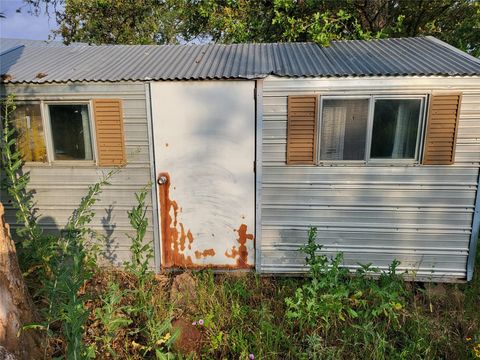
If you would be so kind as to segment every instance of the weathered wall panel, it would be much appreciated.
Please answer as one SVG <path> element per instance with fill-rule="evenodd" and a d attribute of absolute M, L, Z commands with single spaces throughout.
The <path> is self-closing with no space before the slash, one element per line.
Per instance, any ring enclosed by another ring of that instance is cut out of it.
<path fill-rule="evenodd" d="M 8 86 L 2 89 L 2 95 L 6 92 L 15 94 L 18 100 L 89 100 L 93 98 L 108 98 L 121 99 L 123 104 L 125 139 L 125 146 L 127 165 L 111 178 L 111 185 L 105 187 L 99 201 L 94 207 L 96 214 L 91 227 L 107 237 L 104 246 L 106 258 L 113 263 L 120 263 L 129 258 L 130 241 L 126 234 L 133 234 L 126 212 L 136 204 L 134 193 L 139 191 L 147 185 L 151 180 L 145 92 L 145 84 L 138 82 L 124 82 L 122 83 L 93 83 L 26 85 Z M 80 165 L 75 166 L 57 163 L 50 165 L 39 165 L 25 166 L 25 170 L 30 171 L 31 175 L 30 188 L 35 190 L 35 200 L 39 209 L 40 221 L 47 231 L 55 231 L 62 227 L 87 191 L 87 186 L 99 180 L 103 173 L 107 173 L 111 168 Z M 147 196 L 149 226 L 146 237 L 147 241 L 153 239 L 151 196 L 150 190 Z M 6 204 L 8 219 L 14 226 L 15 218 L 11 206 Z M 2 192 L 2 201 L 8 197 Z"/>
<path fill-rule="evenodd" d="M 299 246 L 306 242 L 308 228 L 315 225 L 318 229 L 318 242 L 322 244 L 324 253 L 332 255 L 339 251 L 343 251 L 346 266 L 354 268 L 360 263 L 371 263 L 384 269 L 395 259 L 402 261 L 400 268 L 413 272 L 415 276 L 424 278 L 435 277 L 448 280 L 465 278 L 468 252 L 480 159 L 480 79 L 451 78 L 303 79 L 284 79 L 269 77 L 263 82 L 262 209 L 261 271 L 265 273 L 296 273 L 305 271 L 303 254 L 298 251 Z M 436 166 L 387 166 L 356 164 L 329 166 L 287 166 L 286 159 L 287 95 L 336 94 L 428 94 L 433 90 L 459 90 L 463 92 L 455 161 L 454 165 Z"/>

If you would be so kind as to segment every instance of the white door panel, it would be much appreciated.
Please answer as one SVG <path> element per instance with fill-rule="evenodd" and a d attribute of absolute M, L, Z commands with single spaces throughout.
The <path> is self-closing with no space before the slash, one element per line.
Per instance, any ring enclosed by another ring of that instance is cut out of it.
<path fill-rule="evenodd" d="M 157 186 L 160 201 L 159 210 L 160 214 L 162 251 L 162 267 L 251 268 L 254 264 L 254 160 L 255 128 L 254 81 L 186 81 L 182 82 L 154 82 L 151 87 L 156 170 L 157 177 L 164 176 L 167 182 Z"/>

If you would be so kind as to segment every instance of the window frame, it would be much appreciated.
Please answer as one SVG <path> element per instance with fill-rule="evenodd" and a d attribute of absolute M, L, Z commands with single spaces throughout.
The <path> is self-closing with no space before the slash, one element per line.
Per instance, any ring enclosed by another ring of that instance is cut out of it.
<path fill-rule="evenodd" d="M 427 120 L 427 116 L 429 95 L 425 93 L 420 94 L 373 94 L 345 95 L 341 94 L 329 95 L 319 95 L 320 97 L 317 121 L 317 145 L 316 162 L 317 166 L 346 166 L 350 165 L 381 166 L 390 166 L 394 165 L 413 166 L 421 164 L 422 152 L 425 139 L 425 129 Z M 323 106 L 324 100 L 368 100 L 368 114 L 366 134 L 365 155 L 364 160 L 322 160 L 320 151 L 321 145 Z M 371 158 L 371 150 L 375 104 L 375 100 L 390 100 L 388 99 L 403 100 L 421 100 L 417 133 L 417 138 L 415 150 L 415 157 L 406 159 L 389 159 Z"/>
<path fill-rule="evenodd" d="M 97 165 L 98 160 L 97 157 L 97 148 L 96 135 L 95 122 L 93 118 L 93 107 L 92 100 L 47 100 L 41 101 L 42 105 L 42 116 L 44 125 L 47 151 L 47 157 L 49 165 L 84 165 L 88 166 Z M 92 146 L 92 159 L 90 160 L 85 159 L 73 160 L 56 160 L 54 154 L 53 135 L 51 125 L 51 121 L 49 105 L 87 105 L 89 119 L 90 135 Z"/>

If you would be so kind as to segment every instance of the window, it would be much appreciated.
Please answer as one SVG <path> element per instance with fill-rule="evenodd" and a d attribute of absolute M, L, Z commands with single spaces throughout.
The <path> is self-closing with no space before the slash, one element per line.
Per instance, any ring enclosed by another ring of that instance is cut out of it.
<path fill-rule="evenodd" d="M 402 160 L 417 161 L 419 151 L 421 130 L 423 125 L 425 97 L 390 97 L 371 96 L 363 98 L 345 98 L 323 97 L 322 104 L 320 130 L 319 157 L 320 161 L 339 161 L 343 160 L 358 161 L 371 161 Z"/>
<path fill-rule="evenodd" d="M 384 159 L 414 159 L 416 151 L 421 109 L 421 99 L 379 99 L 375 100 L 371 150 L 370 157 Z"/>
<path fill-rule="evenodd" d="M 17 144 L 24 161 L 33 162 L 47 162 L 47 155 L 44 132 L 40 107 L 40 103 L 31 103 L 29 104 L 17 104 L 16 108 L 11 117 L 13 125 L 17 131 Z"/>
<path fill-rule="evenodd" d="M 320 152 L 322 160 L 363 160 L 365 157 L 365 148 L 367 129 L 369 99 L 335 100 L 323 100 L 320 143 Z"/>
<path fill-rule="evenodd" d="M 94 165 L 102 167 L 115 167 L 124 166 L 128 163 L 125 148 L 123 121 L 123 103 L 121 99 L 107 98 L 96 98 L 91 100 L 66 102 L 41 101 L 23 102 L 17 102 L 16 109 L 10 116 L 12 124 L 17 130 L 17 142 L 23 158 L 26 162 L 43 162 L 82 161 L 86 165 Z"/>
<path fill-rule="evenodd" d="M 84 104 L 49 104 L 48 109 L 49 113 L 52 142 L 52 149 L 54 160 L 93 160 L 93 150 L 89 116 L 88 105 Z"/>

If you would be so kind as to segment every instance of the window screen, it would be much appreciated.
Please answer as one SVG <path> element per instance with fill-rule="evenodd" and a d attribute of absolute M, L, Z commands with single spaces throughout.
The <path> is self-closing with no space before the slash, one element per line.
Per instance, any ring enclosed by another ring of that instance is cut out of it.
<path fill-rule="evenodd" d="M 87 105 L 49 105 L 49 109 L 53 144 L 54 160 L 93 160 L 93 155 L 92 144 L 89 118 Z"/>
<path fill-rule="evenodd" d="M 321 126 L 320 155 L 320 160 L 364 160 L 365 156 L 365 148 L 367 129 L 369 99 L 345 99 L 333 100 L 327 99 L 323 101 Z"/>
<path fill-rule="evenodd" d="M 24 161 L 45 162 L 47 161 L 47 156 L 43 126 L 39 102 L 35 104 L 17 104 L 16 108 L 11 117 L 14 125 L 17 131 L 17 145 L 22 155 Z"/>
<path fill-rule="evenodd" d="M 421 99 L 379 99 L 375 101 L 372 136 L 371 153 L 371 158 L 410 159 L 415 157 L 417 142 L 417 137 L 419 125 L 421 108 Z"/>

